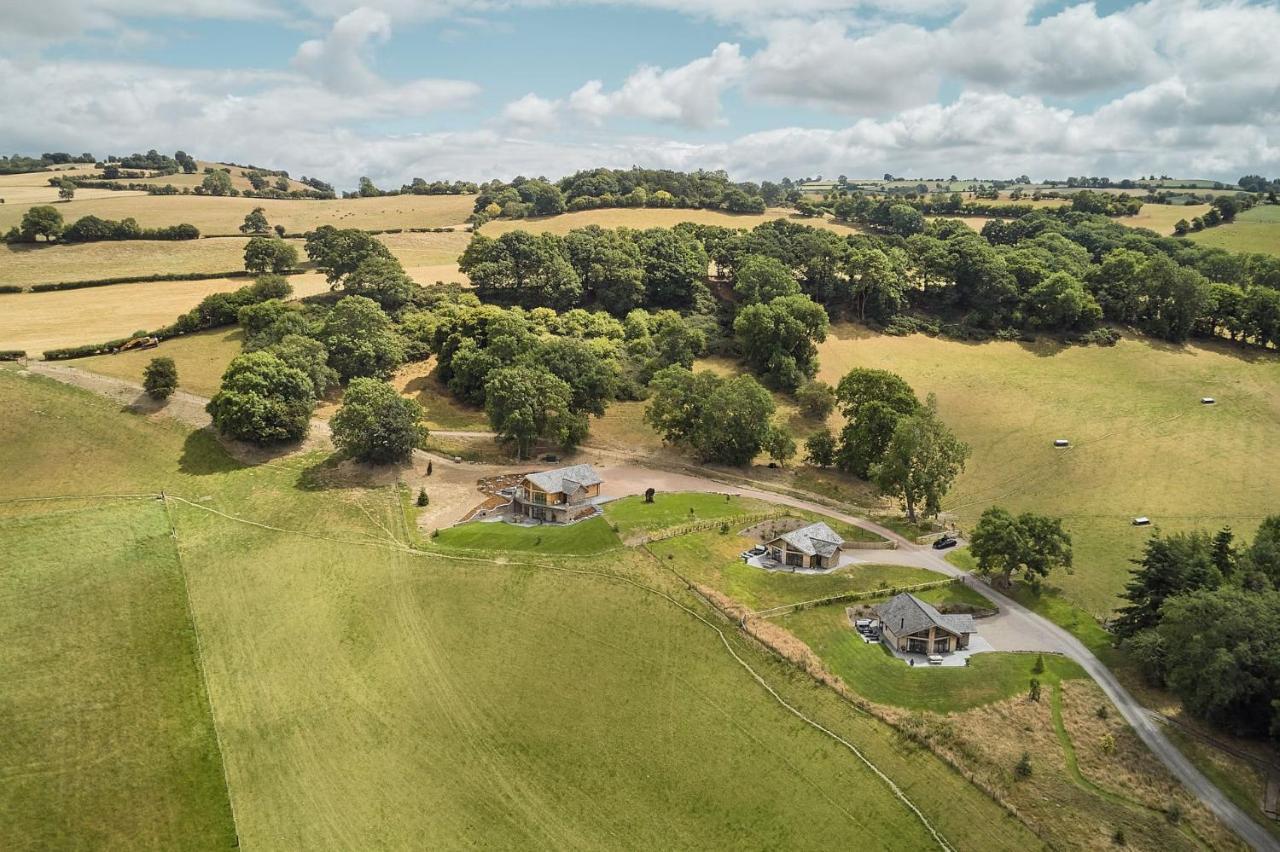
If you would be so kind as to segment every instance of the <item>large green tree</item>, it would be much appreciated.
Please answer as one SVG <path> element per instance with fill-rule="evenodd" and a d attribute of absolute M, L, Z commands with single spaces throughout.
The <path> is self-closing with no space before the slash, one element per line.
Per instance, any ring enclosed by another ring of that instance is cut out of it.
<path fill-rule="evenodd" d="M 329 352 L 329 363 L 344 380 L 359 376 L 387 379 L 404 362 L 404 342 L 394 330 L 389 319 L 375 301 L 362 296 L 346 296 L 338 302 L 325 319 L 318 336 Z"/>
<path fill-rule="evenodd" d="M 144 370 L 143 379 L 144 390 L 153 400 L 165 400 L 176 390 L 178 382 L 178 376 L 175 363 L 171 357 L 154 357 Z"/>
<path fill-rule="evenodd" d="M 749 375 L 725 379 L 710 371 L 693 372 L 677 365 L 656 372 L 651 383 L 652 394 L 644 416 L 667 443 L 689 446 L 702 460 L 737 466 L 748 465 L 762 450 L 773 449 L 781 452 L 786 449 L 789 437 L 776 434 L 779 430 L 770 423 L 776 408 L 768 391 Z M 794 453 L 794 442 L 790 441 L 790 451 Z"/>
<path fill-rule="evenodd" d="M 561 237 L 548 233 L 534 234 L 522 230 L 505 233 L 493 239 L 479 234 L 475 235 L 459 259 L 459 267 L 470 279 L 481 299 L 531 308 L 543 307 L 566 309 L 582 301 L 583 285 L 567 256 L 567 250 Z"/>
<path fill-rule="evenodd" d="M 326 279 L 331 285 L 335 285 L 352 273 L 366 260 L 373 257 L 392 258 L 390 250 L 373 235 L 357 229 L 339 229 L 329 225 L 325 225 L 305 234 L 305 251 L 311 261 L 326 275 Z"/>
<path fill-rule="evenodd" d="M 574 412 L 583 412 L 602 417 L 609 402 L 616 395 L 618 382 L 618 366 L 615 360 L 590 341 L 561 336 L 551 338 L 542 343 L 537 352 L 536 360 L 555 376 L 563 380 L 571 388 L 571 407 Z"/>
<path fill-rule="evenodd" d="M 519 457 L 528 457 L 538 439 L 549 440 L 568 450 L 576 447 L 586 436 L 588 427 L 586 415 L 572 411 L 572 390 L 567 383 L 541 368 L 524 366 L 494 368 L 485 381 L 485 407 L 491 427 L 500 439 L 513 445 Z"/>
<path fill-rule="evenodd" d="M 30 208 L 24 213 L 19 226 L 19 230 L 22 238 L 27 241 L 33 241 L 38 237 L 42 237 L 47 241 L 56 240 L 63 230 L 64 224 L 62 214 L 55 207 L 48 205 L 38 205 Z"/>
<path fill-rule="evenodd" d="M 427 435 L 422 408 L 416 401 L 400 396 L 390 384 L 373 378 L 356 378 L 350 382 L 345 392 L 342 405 L 331 421 L 334 443 L 346 454 L 360 461 L 382 464 L 408 461 L 414 449 Z"/>
<path fill-rule="evenodd" d="M 1194 531 L 1164 535 L 1157 533 L 1148 540 L 1141 558 L 1132 560 L 1135 566 L 1122 596 L 1129 602 L 1121 607 L 1112 628 L 1120 637 L 1131 637 L 1144 630 L 1159 625 L 1161 609 L 1167 600 L 1178 595 L 1200 590 L 1217 588 L 1223 581 L 1221 571 L 1215 566 L 1211 540 L 1202 532 Z"/>
<path fill-rule="evenodd" d="M 609 230 L 593 225 L 586 228 L 570 230 L 564 241 L 569 260 L 586 291 L 594 295 L 598 303 L 613 315 L 621 317 L 644 303 L 645 296 L 643 263 L 640 251 L 634 240 L 617 230 Z"/>
<path fill-rule="evenodd" d="M 791 269 L 775 258 L 758 254 L 752 254 L 744 257 L 736 264 L 734 276 L 734 291 L 742 304 L 767 303 L 778 297 L 801 294 L 800 287 Z"/>
<path fill-rule="evenodd" d="M 221 388 L 206 406 L 216 428 L 222 433 L 236 439 L 262 445 L 299 440 L 306 435 L 314 402 L 314 388 L 304 373 L 288 365 L 269 352 L 259 351 L 238 356 L 233 360 L 224 374 Z"/>
<path fill-rule="evenodd" d="M 371 256 L 364 259 L 342 282 L 343 290 L 354 295 L 366 296 L 379 303 L 384 309 L 394 310 L 406 304 L 412 297 L 415 285 L 395 257 Z"/>
<path fill-rule="evenodd" d="M 882 460 L 873 466 L 870 473 L 879 488 L 886 494 L 902 500 L 909 520 L 915 522 L 919 511 L 928 516 L 936 516 L 941 510 L 941 500 L 963 469 L 969 453 L 969 447 L 954 436 L 937 415 L 935 399 L 931 394 L 926 405 L 899 420 Z"/>
<path fill-rule="evenodd" d="M 1056 568 L 1070 568 L 1073 554 L 1070 535 L 1063 529 L 1061 520 L 1029 512 L 1014 516 L 1002 507 L 991 507 L 983 512 L 970 537 L 970 549 L 983 573 L 995 575 L 1002 586 L 1009 587 L 1014 575 L 1018 573 L 1034 586 L 1038 586 L 1041 578 Z"/>
<path fill-rule="evenodd" d="M 247 271 L 259 273 L 284 273 L 298 264 L 298 252 L 296 248 L 282 239 L 274 237 L 254 236 L 247 242 L 244 254 L 244 263 Z"/>
<path fill-rule="evenodd" d="M 233 194 L 233 187 L 230 175 L 226 170 L 216 168 L 205 175 L 200 186 L 206 194 L 217 196 L 224 196 Z"/>
<path fill-rule="evenodd" d="M 748 305 L 740 311 L 734 322 L 734 331 L 748 363 L 765 377 L 769 385 L 793 391 L 805 380 L 813 376 L 817 369 L 817 344 L 825 340 L 829 322 L 825 309 L 806 296 L 797 294 L 775 298 L 769 302 Z"/>

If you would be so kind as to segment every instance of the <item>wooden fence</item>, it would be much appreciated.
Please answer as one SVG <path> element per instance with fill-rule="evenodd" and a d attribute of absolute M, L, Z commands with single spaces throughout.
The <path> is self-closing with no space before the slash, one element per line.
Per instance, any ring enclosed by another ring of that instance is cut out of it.
<path fill-rule="evenodd" d="M 752 613 L 753 617 L 770 618 L 805 609 L 837 602 L 847 602 L 885 596 L 893 596 L 901 593 L 927 590 L 962 583 L 961 578 L 949 578 L 944 580 L 933 581 L 907 586 L 881 588 L 843 593 L 822 598 L 777 606 Z"/>

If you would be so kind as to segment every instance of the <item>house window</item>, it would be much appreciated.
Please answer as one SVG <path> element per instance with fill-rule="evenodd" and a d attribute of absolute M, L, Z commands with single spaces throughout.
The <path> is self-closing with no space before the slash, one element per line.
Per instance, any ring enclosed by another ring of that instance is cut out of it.
<path fill-rule="evenodd" d="M 935 638 L 933 645 L 934 645 L 934 653 L 948 653 L 950 650 L 950 637 L 944 636 L 943 637 Z"/>
<path fill-rule="evenodd" d="M 928 654 L 928 642 L 926 638 L 918 637 L 909 637 L 907 641 L 907 650 L 911 653 Z"/>
<path fill-rule="evenodd" d="M 787 552 L 786 564 L 797 567 L 803 567 L 803 553 Z"/>

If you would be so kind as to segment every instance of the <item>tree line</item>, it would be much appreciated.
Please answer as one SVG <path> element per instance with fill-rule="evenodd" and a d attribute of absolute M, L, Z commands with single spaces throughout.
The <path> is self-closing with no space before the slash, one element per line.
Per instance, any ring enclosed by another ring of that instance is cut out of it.
<path fill-rule="evenodd" d="M 1280 516 L 1272 515 L 1262 522 L 1250 543 L 1239 543 L 1229 526 L 1211 533 L 1198 531 L 1153 535 L 1136 563 L 1123 597 L 1126 601 L 1111 628 L 1153 684 L 1170 688 L 1190 713 L 1241 736 L 1268 736 L 1280 743 L 1280 590 Z"/>
<path fill-rule="evenodd" d="M 197 239 L 201 234 L 196 227 L 186 223 L 156 228 L 142 228 L 131 216 L 121 220 L 110 220 L 91 215 L 83 216 L 67 227 L 60 211 L 52 205 L 38 205 L 27 209 L 18 225 L 12 226 L 5 236 L 4 241 L 10 243 L 36 242 L 39 238 L 46 242 L 88 242 L 122 240 L 159 240 L 172 241 Z"/>

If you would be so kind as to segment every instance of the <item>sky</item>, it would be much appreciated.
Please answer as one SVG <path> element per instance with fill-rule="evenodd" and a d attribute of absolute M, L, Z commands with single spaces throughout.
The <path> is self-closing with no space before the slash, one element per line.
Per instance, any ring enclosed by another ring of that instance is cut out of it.
<path fill-rule="evenodd" d="M 285 169 L 352 189 L 362 174 L 387 187 L 411 180 L 509 178 L 519 174 L 555 177 L 592 166 L 724 169 L 738 180 L 849 176 L 963 177 L 1170 176 L 1233 180 L 1246 172 L 1280 177 L 1280 1 L 1155 0 L 1134 4 L 975 0 L 345 0 L 181 0 L 167 4 L 130 0 L 0 0 L 0 151 L 9 153 L 187 151 L 197 157 Z"/>

